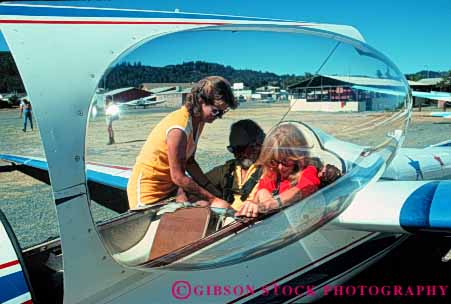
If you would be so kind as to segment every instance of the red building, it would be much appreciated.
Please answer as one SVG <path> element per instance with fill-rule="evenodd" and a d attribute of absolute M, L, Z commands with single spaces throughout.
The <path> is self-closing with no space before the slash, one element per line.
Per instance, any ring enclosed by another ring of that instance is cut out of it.
<path fill-rule="evenodd" d="M 114 102 L 119 103 L 123 103 L 131 101 L 150 96 L 152 93 L 145 90 L 139 89 L 134 87 L 131 87 L 127 88 L 123 88 L 110 91 L 104 94 L 105 98 L 108 96 L 111 96 Z"/>

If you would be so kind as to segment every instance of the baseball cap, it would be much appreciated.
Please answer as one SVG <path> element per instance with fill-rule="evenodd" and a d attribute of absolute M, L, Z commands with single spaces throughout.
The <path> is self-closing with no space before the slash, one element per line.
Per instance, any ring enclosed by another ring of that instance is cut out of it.
<path fill-rule="evenodd" d="M 252 144 L 262 144 L 266 135 L 259 125 L 252 120 L 248 119 L 244 119 L 246 120 L 241 120 L 236 122 L 232 124 L 230 133 L 229 138 L 229 148 L 240 146 L 246 146 Z"/>

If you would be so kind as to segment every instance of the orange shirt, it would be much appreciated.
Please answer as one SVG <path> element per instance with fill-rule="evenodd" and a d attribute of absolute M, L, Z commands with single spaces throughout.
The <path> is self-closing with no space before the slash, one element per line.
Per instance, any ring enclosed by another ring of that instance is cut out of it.
<path fill-rule="evenodd" d="M 204 124 L 199 124 L 196 136 L 193 133 L 192 118 L 187 108 L 183 106 L 179 109 L 169 114 L 156 125 L 148 137 L 138 156 L 130 178 L 128 184 L 127 190 L 130 208 L 133 208 L 157 202 L 171 195 L 177 188 L 171 178 L 168 154 L 168 147 L 166 141 L 168 132 L 173 129 L 180 129 L 186 134 L 187 138 L 186 159 L 190 158 L 194 153 L 196 149 L 198 139 L 202 131 Z"/>
<path fill-rule="evenodd" d="M 302 192 L 303 197 L 306 197 L 311 194 L 318 190 L 320 183 L 318 176 L 318 172 L 315 166 L 310 165 L 303 169 L 300 173 L 298 180 L 295 186 Z M 272 193 L 277 187 L 276 178 L 276 174 L 269 172 L 264 176 L 260 179 L 257 190 L 265 189 Z M 279 188 L 279 194 L 293 187 L 291 182 L 287 179 L 280 181 Z"/>

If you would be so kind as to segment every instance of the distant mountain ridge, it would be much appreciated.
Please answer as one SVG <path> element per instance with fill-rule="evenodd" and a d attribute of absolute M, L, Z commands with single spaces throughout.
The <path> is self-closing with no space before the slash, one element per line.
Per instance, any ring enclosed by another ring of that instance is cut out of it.
<path fill-rule="evenodd" d="M 440 72 L 427 70 L 423 70 L 412 74 L 405 74 L 405 77 L 410 80 L 418 80 L 426 78 L 439 78 L 446 77 L 448 74 L 448 72 L 444 71 Z"/>
<path fill-rule="evenodd" d="M 232 83 L 242 82 L 248 87 L 252 89 L 263 86 L 269 85 L 286 86 L 305 79 L 306 75 L 302 76 L 290 75 L 278 75 L 274 73 L 257 71 L 246 69 L 236 69 L 230 66 L 225 66 L 221 64 L 201 61 L 191 61 L 180 64 L 157 67 L 142 65 L 140 62 L 136 63 L 123 62 L 113 67 L 106 77 L 105 86 L 110 89 L 132 86 L 135 87 L 142 83 L 170 83 L 195 82 L 209 75 L 220 75 L 227 79 Z"/>
<path fill-rule="evenodd" d="M 9 93 L 16 92 L 21 93 L 25 92 L 24 86 L 21 79 L 16 65 L 10 52 L 0 52 L 0 93 Z"/>
<path fill-rule="evenodd" d="M 275 85 L 285 88 L 290 85 L 301 81 L 312 75 L 308 73 L 302 76 L 296 75 L 278 75 L 274 73 L 257 71 L 246 69 L 238 69 L 220 64 L 201 61 L 192 61 L 180 64 L 157 67 L 143 65 L 139 62 L 134 63 L 124 62 L 116 65 L 107 72 L 105 79 L 101 80 L 99 85 L 108 89 L 115 89 L 125 87 L 137 87 L 142 83 L 168 83 L 195 82 L 204 77 L 210 75 L 219 75 L 224 77 L 232 83 L 237 82 L 242 82 L 248 87 L 252 89 L 268 85 Z M 10 52 L 0 52 L 0 93 L 24 93 L 25 90 L 17 69 L 16 65 Z M 445 77 L 449 77 L 450 72 L 442 72 L 422 70 L 416 73 L 404 75 L 411 80 L 417 80 L 425 78 Z"/>

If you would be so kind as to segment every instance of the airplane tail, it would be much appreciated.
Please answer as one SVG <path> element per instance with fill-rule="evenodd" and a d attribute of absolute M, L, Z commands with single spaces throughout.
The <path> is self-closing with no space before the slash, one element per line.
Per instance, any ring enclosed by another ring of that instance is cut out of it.
<path fill-rule="evenodd" d="M 353 202 L 343 213 L 333 220 L 333 224 L 342 228 L 367 231 L 381 231 L 399 233 L 414 233 L 429 232 L 451 234 L 451 205 L 449 204 L 451 195 L 451 181 L 380 181 L 369 186 L 357 194 Z"/>

